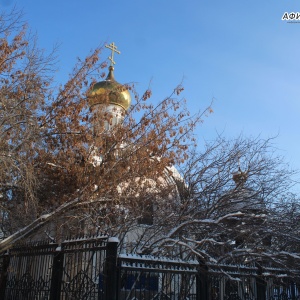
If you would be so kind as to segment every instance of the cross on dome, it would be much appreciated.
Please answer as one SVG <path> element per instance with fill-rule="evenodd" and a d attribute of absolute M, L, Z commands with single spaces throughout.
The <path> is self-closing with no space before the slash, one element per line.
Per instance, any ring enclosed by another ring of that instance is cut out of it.
<path fill-rule="evenodd" d="M 94 84 L 92 89 L 89 95 L 89 103 L 91 107 L 93 106 L 98 107 L 98 105 L 105 104 L 109 111 L 113 106 L 114 114 L 119 108 L 122 114 L 129 109 L 131 101 L 131 97 L 127 87 L 121 84 L 116 81 L 113 74 L 115 61 L 114 60 L 114 53 L 120 54 L 121 52 L 117 50 L 117 47 L 113 41 L 111 44 L 105 45 L 105 47 L 111 50 L 111 55 L 109 59 L 111 63 L 109 67 L 109 72 L 105 80 Z"/>
<path fill-rule="evenodd" d="M 117 50 L 117 46 L 114 43 L 113 41 L 111 44 L 107 45 L 104 46 L 112 51 L 112 52 L 110 57 L 108 57 L 111 62 L 111 66 L 113 66 L 115 64 L 114 57 L 114 53 L 117 52 L 115 53 L 120 54 L 121 52 Z"/>

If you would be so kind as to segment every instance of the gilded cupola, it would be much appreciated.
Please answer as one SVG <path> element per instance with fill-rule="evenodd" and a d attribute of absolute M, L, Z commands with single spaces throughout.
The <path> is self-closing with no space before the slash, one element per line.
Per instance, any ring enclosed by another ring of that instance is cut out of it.
<path fill-rule="evenodd" d="M 130 107 L 131 101 L 131 97 L 127 87 L 117 82 L 114 77 L 114 68 L 113 66 L 115 63 L 113 59 L 114 53 L 120 54 L 120 53 L 114 43 L 105 46 L 110 49 L 112 53 L 109 59 L 111 63 L 107 77 L 104 81 L 99 82 L 94 85 L 89 96 L 89 103 L 91 107 L 97 105 L 101 104 L 112 105 L 116 105 L 126 110 Z"/>

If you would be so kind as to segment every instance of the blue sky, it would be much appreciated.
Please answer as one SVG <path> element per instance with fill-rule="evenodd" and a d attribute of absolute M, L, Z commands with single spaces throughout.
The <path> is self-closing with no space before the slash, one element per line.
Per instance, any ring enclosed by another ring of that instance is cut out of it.
<path fill-rule="evenodd" d="M 291 167 L 300 169 L 300 62 L 299 58 L 300 40 L 300 24 L 291 24 L 281 20 L 284 12 L 300 12 L 300 2 L 296 0 L 254 0 L 250 1 L 236 0 L 213 0 L 209 1 L 197 0 L 83 0 L 18 0 L 0 0 L 0 10 L 9 10 L 15 5 L 24 11 L 24 18 L 39 38 L 39 44 L 42 48 L 49 49 L 56 43 L 60 44 L 59 53 L 59 71 L 56 79 L 64 83 L 77 57 L 84 57 L 93 48 L 101 44 L 114 41 L 122 53 L 116 58 L 115 77 L 121 83 L 136 82 L 138 91 L 142 93 L 150 84 L 153 91 L 153 101 L 157 101 L 170 94 L 174 87 L 183 80 L 185 98 L 191 111 L 197 111 L 204 108 L 215 98 L 213 106 L 214 112 L 198 130 L 199 144 L 203 143 L 203 139 L 213 140 L 218 132 L 231 139 L 242 133 L 247 136 L 266 138 L 276 136 L 275 144 L 280 154 L 285 156 Z M 106 51 L 103 58 L 109 57 L 110 53 Z"/>

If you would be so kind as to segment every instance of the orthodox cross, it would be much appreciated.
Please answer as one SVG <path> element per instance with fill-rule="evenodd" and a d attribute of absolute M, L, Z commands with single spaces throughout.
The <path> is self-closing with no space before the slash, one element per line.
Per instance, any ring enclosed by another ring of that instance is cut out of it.
<path fill-rule="evenodd" d="M 112 51 L 110 58 L 109 56 L 109 60 L 111 61 L 111 66 L 115 64 L 115 61 L 113 60 L 114 58 L 114 52 L 117 52 L 115 53 L 120 54 L 121 52 L 117 50 L 117 46 L 114 43 L 113 41 L 111 44 L 107 45 L 104 46 Z"/>

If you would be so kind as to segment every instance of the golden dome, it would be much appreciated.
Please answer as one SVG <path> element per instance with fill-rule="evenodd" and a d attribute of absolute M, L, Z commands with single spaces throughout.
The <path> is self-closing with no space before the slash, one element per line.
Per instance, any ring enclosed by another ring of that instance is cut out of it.
<path fill-rule="evenodd" d="M 131 97 L 129 92 L 127 88 L 119 83 L 114 79 L 114 73 L 113 75 L 114 67 L 110 65 L 109 69 L 109 73 L 106 80 L 99 82 L 94 85 L 92 90 L 89 96 L 89 103 L 91 107 L 98 104 L 112 104 L 120 106 L 127 111 L 130 106 L 131 102 Z"/>

